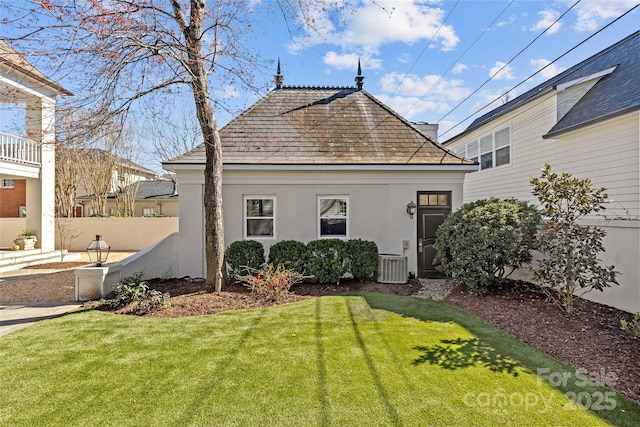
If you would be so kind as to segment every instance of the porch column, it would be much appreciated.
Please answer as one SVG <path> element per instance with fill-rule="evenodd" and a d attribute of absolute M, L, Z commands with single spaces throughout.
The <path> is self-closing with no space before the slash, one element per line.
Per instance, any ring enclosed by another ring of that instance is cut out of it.
<path fill-rule="evenodd" d="M 40 155 L 41 159 L 40 175 L 38 180 L 32 179 L 27 180 L 26 202 L 27 212 L 27 229 L 34 232 L 38 238 L 37 246 L 44 251 L 55 251 L 55 133 L 54 129 L 55 113 L 55 100 L 48 98 L 41 99 L 32 98 L 27 101 L 26 124 L 27 134 L 29 138 L 41 143 Z"/>

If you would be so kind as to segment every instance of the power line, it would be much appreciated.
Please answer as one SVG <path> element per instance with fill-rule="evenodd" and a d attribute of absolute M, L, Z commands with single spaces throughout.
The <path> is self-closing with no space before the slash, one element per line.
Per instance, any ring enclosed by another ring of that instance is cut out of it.
<path fill-rule="evenodd" d="M 578 0 L 571 6 L 551 24 L 546 28 L 514 56 L 498 70 L 486 80 L 476 89 L 470 94 L 461 101 L 452 109 L 446 114 L 437 121 L 438 123 L 443 120 L 452 113 L 458 108 L 465 102 L 479 91 L 483 87 L 510 64 L 527 49 L 559 21 L 579 3 L 582 1 Z"/>
<path fill-rule="evenodd" d="M 456 60 L 452 62 L 449 68 L 439 77 L 437 81 L 430 86 L 418 99 L 414 104 L 409 107 L 403 115 L 403 116 L 407 116 L 410 111 L 417 105 L 420 100 L 426 96 L 429 91 L 437 85 L 460 60 L 479 40 L 500 18 L 506 11 L 514 2 L 516 0 L 511 0 L 503 10 L 499 14 L 476 38 Z"/>
<path fill-rule="evenodd" d="M 528 81 L 535 76 L 573 51 L 624 17 L 640 6 L 637 4 L 592 34 L 587 37 L 538 70 L 513 87 L 467 116 L 463 119 L 441 134 L 439 136 L 444 136 L 455 128 L 469 119 L 501 98 Z"/>
<path fill-rule="evenodd" d="M 444 20 L 440 24 L 438 28 L 427 44 L 425 46 L 404 75 L 391 94 L 386 97 L 385 105 L 389 100 L 397 91 L 400 87 L 406 78 L 409 73 L 411 72 L 425 52 L 431 44 L 439 32 L 453 12 L 461 0 L 458 0 L 451 10 L 448 13 Z"/>

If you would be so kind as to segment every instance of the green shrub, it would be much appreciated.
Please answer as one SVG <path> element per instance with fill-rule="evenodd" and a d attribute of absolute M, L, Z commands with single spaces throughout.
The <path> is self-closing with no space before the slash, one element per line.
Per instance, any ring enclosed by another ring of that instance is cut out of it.
<path fill-rule="evenodd" d="M 317 283 L 339 283 L 340 278 L 347 272 L 348 259 L 346 242 L 339 239 L 318 239 L 307 244 L 306 261 L 306 271 L 308 275 L 313 277 Z"/>
<path fill-rule="evenodd" d="M 306 247 L 304 243 L 293 240 L 283 240 L 285 241 L 280 241 L 271 246 L 269 252 L 268 263 L 275 266 L 282 265 L 287 269 L 290 269 L 300 274 L 305 274 L 305 261 Z"/>
<path fill-rule="evenodd" d="M 347 241 L 347 245 L 349 264 L 349 271 L 354 277 L 354 278 L 362 281 L 371 280 L 377 277 L 378 257 L 378 248 L 375 242 L 358 239 Z"/>
<path fill-rule="evenodd" d="M 258 270 L 265 263 L 264 250 L 263 245 L 259 242 L 251 240 L 245 240 L 241 241 L 236 241 L 230 244 L 225 253 L 225 259 L 229 269 L 229 277 L 234 278 L 249 274 L 253 270 Z"/>
<path fill-rule="evenodd" d="M 621 326 L 623 330 L 627 330 L 631 332 L 635 337 L 640 337 L 640 312 L 636 312 L 632 320 L 628 322 L 624 319 L 620 319 Z"/>
<path fill-rule="evenodd" d="M 119 309 L 128 305 L 133 304 L 130 308 L 131 313 L 140 315 L 145 314 L 157 308 L 165 305 L 169 298 L 169 294 L 150 289 L 147 282 L 142 280 L 142 273 L 140 272 L 125 278 L 118 283 L 114 291 L 101 300 L 101 303 L 107 305 L 113 309 Z"/>
<path fill-rule="evenodd" d="M 529 180 L 534 194 L 542 205 L 547 219 L 545 228 L 537 237 L 544 256 L 533 270 L 536 279 L 550 299 L 568 314 L 572 314 L 574 299 L 594 290 L 602 291 L 612 284 L 617 284 L 615 266 L 600 266 L 599 254 L 605 250 L 603 240 L 606 235 L 605 230 L 599 227 L 579 224 L 579 220 L 587 215 L 599 212 L 605 209 L 603 204 L 608 196 L 605 188 L 594 188 L 590 180 L 574 178 L 568 173 L 551 173 L 550 164 L 545 164 L 538 179 L 533 177 Z"/>
<path fill-rule="evenodd" d="M 535 233 L 541 218 L 540 214 L 530 203 L 514 200 L 485 199 L 463 205 L 459 210 L 448 216 L 444 223 L 439 227 L 435 244 L 436 254 L 434 261 L 438 269 L 450 277 L 455 277 L 462 280 L 478 295 L 485 294 L 489 286 L 501 282 L 515 269 L 520 268 L 532 260 L 531 250 L 535 248 Z"/>

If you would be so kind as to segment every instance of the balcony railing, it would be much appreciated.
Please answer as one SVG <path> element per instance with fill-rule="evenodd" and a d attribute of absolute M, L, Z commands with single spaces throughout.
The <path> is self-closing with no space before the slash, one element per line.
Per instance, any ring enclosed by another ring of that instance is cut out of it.
<path fill-rule="evenodd" d="M 5 161 L 29 165 L 40 166 L 41 161 L 40 152 L 40 144 L 32 140 L 0 132 L 0 161 Z"/>

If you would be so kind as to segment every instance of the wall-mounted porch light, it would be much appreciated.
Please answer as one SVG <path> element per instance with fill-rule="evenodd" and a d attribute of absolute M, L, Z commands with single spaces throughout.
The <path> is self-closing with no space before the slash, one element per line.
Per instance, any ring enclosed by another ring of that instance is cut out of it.
<path fill-rule="evenodd" d="M 417 206 L 412 200 L 411 202 L 407 204 L 406 211 L 410 218 L 414 218 L 413 217 L 416 212 Z"/>
<path fill-rule="evenodd" d="M 96 239 L 91 241 L 91 242 L 87 248 L 87 251 L 90 261 L 99 267 L 104 263 L 106 263 L 110 251 L 110 247 L 106 241 L 102 240 L 100 235 L 96 235 Z"/>

